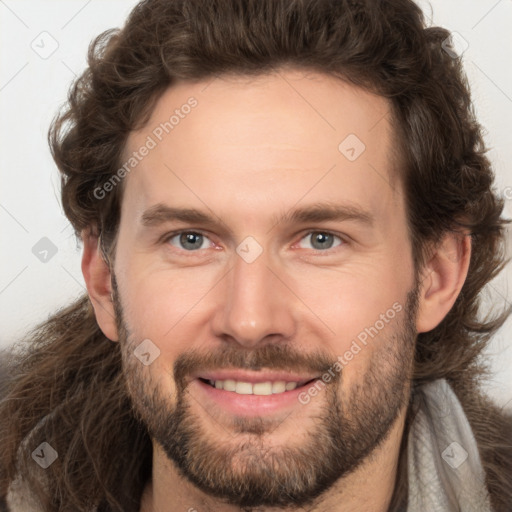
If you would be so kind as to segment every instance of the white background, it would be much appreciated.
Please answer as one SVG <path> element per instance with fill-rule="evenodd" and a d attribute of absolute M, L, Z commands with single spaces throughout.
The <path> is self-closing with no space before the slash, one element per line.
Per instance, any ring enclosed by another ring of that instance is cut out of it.
<path fill-rule="evenodd" d="M 30 327 L 84 292 L 84 283 L 80 268 L 81 247 L 77 245 L 70 224 L 64 216 L 59 203 L 59 174 L 51 158 L 46 140 L 46 134 L 51 119 L 63 101 L 72 79 L 83 71 L 88 44 L 94 36 L 109 28 L 121 26 L 136 1 L 130 0 L 0 0 L 0 245 L 0 347 L 7 347 Z M 486 130 L 486 140 L 497 176 L 496 187 L 499 195 L 508 195 L 506 216 L 512 217 L 512 71 L 512 39 L 509 32 L 512 25 L 512 0 L 436 0 L 429 2 L 421 0 L 420 4 L 433 23 L 458 33 L 469 45 L 464 54 L 465 69 L 471 83 L 476 111 Z M 493 376 L 486 388 L 498 404 L 512 408 L 512 319 L 494 338 L 486 353 L 492 366 Z M 488 304 L 498 306 L 512 302 L 512 264 L 508 265 L 506 273 L 493 282 L 484 295 Z M 58 251 L 46 264 L 35 257 L 31 249 L 43 237 L 49 238 Z M 51 51 L 53 45 L 59 47 L 44 59 L 37 52 Z"/>

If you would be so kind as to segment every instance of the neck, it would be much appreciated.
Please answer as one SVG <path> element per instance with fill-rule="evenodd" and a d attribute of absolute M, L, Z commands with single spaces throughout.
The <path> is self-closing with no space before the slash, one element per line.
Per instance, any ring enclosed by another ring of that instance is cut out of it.
<path fill-rule="evenodd" d="M 395 486 L 400 449 L 407 409 L 404 408 L 386 437 L 355 471 L 337 481 L 327 492 L 320 496 L 313 506 L 308 508 L 308 512 L 387 512 L 389 508 Z M 157 443 L 153 441 L 153 459 L 152 478 L 146 486 L 142 497 L 140 512 L 175 512 L 184 510 L 206 512 L 241 512 L 238 506 L 226 504 L 218 498 L 207 495 L 182 476 Z M 270 508 L 258 508 L 258 512 L 277 512 L 292 509 Z M 369 490 L 368 482 L 372 482 Z"/>

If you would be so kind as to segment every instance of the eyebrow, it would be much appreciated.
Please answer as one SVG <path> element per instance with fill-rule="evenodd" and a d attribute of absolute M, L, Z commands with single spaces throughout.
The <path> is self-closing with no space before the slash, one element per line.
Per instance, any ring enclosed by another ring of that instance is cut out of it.
<path fill-rule="evenodd" d="M 357 205 L 343 205 L 336 203 L 318 203 L 305 207 L 297 208 L 272 217 L 273 226 L 279 223 L 291 224 L 295 223 L 300 224 L 329 221 L 355 221 L 369 227 L 373 227 L 375 220 L 374 215 Z M 155 227 L 167 222 L 178 221 L 185 223 L 198 224 L 210 227 L 217 227 L 224 223 L 220 218 L 197 209 L 171 207 L 162 203 L 158 203 L 146 210 L 141 217 L 141 224 L 146 227 Z"/>
<path fill-rule="evenodd" d="M 344 205 L 335 203 L 318 203 L 310 206 L 292 210 L 279 217 L 273 217 L 275 223 L 283 222 L 286 223 L 304 223 L 330 221 L 347 221 L 345 220 L 355 221 L 371 227 L 374 223 L 374 216 L 369 212 L 357 205 L 351 204 Z"/>

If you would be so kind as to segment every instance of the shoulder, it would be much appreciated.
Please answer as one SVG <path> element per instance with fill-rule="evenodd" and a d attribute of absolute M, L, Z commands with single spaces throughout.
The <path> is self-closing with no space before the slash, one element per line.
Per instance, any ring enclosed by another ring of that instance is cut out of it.
<path fill-rule="evenodd" d="M 491 398 L 481 391 L 468 394 L 458 391 L 468 420 L 473 432 L 478 448 L 486 478 L 486 482 L 493 507 L 496 512 L 512 512 L 512 411 L 508 411 L 494 403 Z"/>
<path fill-rule="evenodd" d="M 493 404 L 486 408 L 489 420 L 473 429 L 481 457 L 484 470 L 486 474 L 486 481 L 494 509 L 498 512 L 512 512 L 512 414 L 503 411 Z"/>
<path fill-rule="evenodd" d="M 43 512 L 42 508 L 38 505 L 33 497 L 31 492 L 26 483 L 19 476 L 13 481 L 12 481 L 7 494 L 5 502 L 5 511 L 10 512 Z M 0 507 L 0 511 L 2 511 L 1 505 Z"/>

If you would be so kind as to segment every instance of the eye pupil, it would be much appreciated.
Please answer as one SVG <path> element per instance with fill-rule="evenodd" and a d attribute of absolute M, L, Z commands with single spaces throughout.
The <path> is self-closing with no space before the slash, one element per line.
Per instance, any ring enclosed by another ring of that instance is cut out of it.
<path fill-rule="evenodd" d="M 197 233 L 183 233 L 180 237 L 180 243 L 184 248 L 191 249 L 196 249 L 201 247 L 202 243 L 202 235 Z"/>
<path fill-rule="evenodd" d="M 318 232 L 313 234 L 313 244 L 312 244 L 316 249 L 320 249 L 331 248 L 333 243 L 333 239 L 332 235 L 327 233 Z M 314 245 L 318 243 L 321 245 L 317 246 Z"/>

